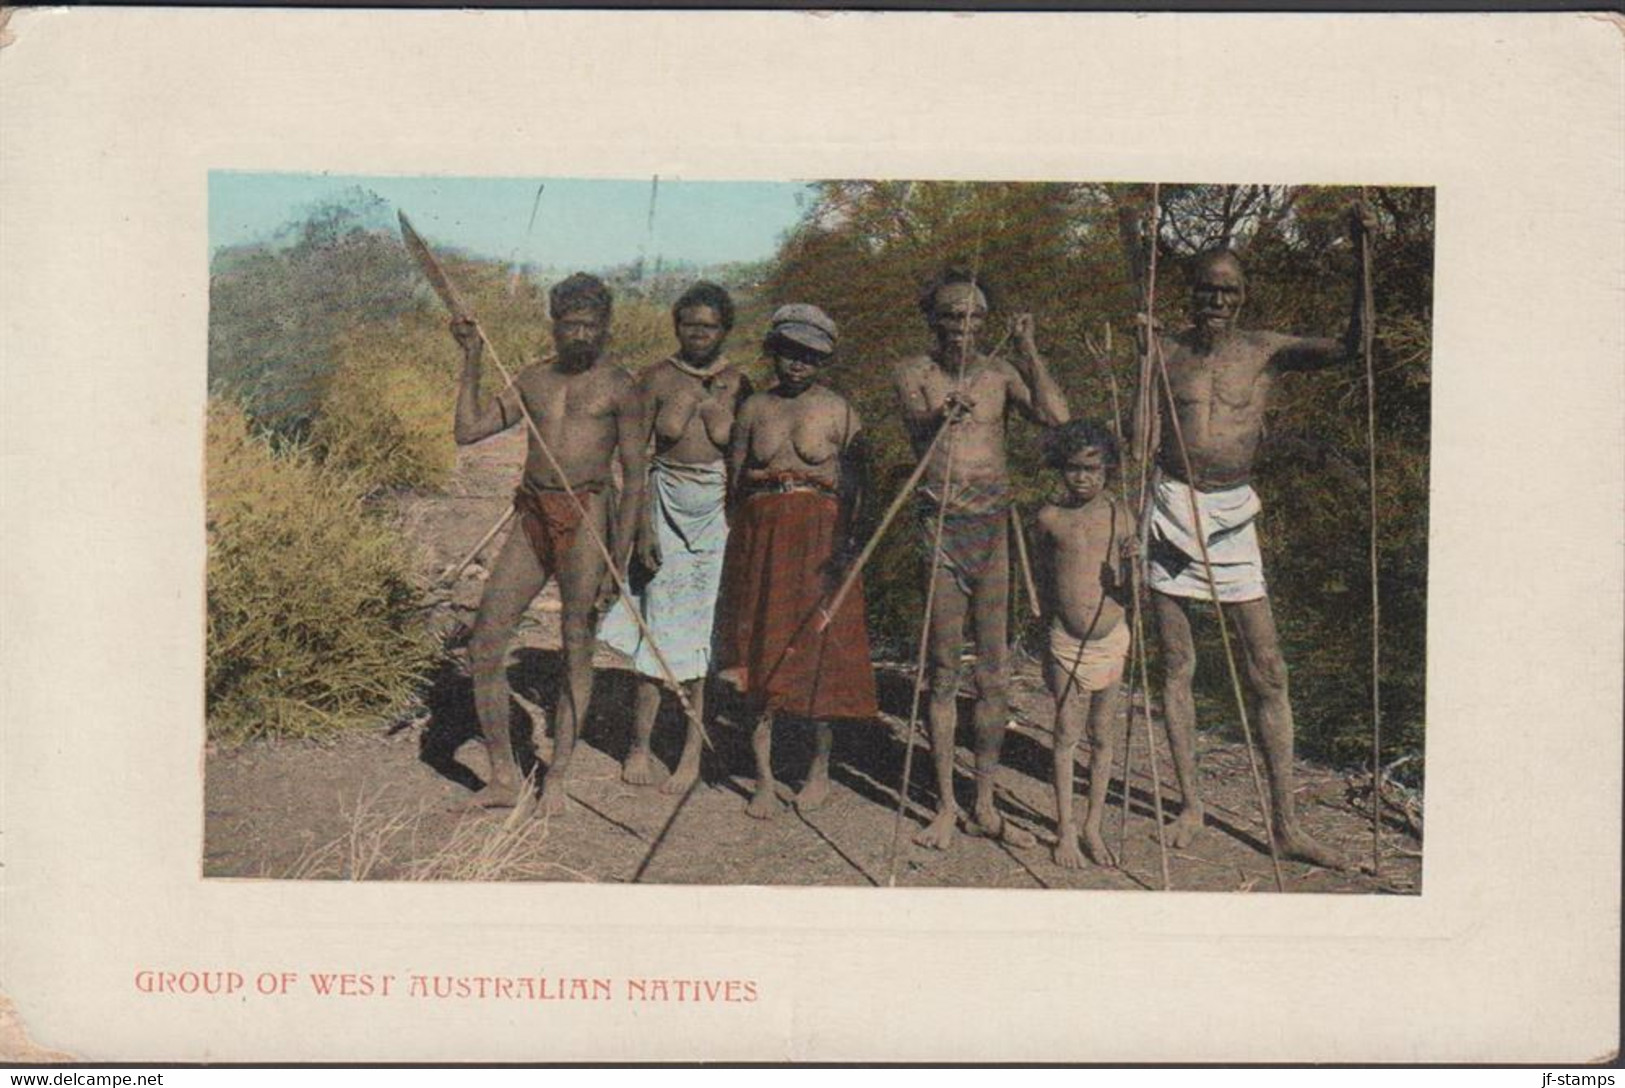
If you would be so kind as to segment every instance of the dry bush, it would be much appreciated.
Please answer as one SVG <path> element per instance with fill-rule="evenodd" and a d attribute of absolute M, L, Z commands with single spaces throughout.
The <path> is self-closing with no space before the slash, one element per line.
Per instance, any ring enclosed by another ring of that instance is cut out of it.
<path fill-rule="evenodd" d="M 406 487 L 435 491 L 443 488 L 457 462 L 451 427 L 456 388 L 444 368 L 435 366 L 431 347 L 442 347 L 431 339 L 426 321 L 403 321 L 353 331 L 341 337 L 336 353 L 338 366 L 328 384 L 311 437 L 326 464 L 352 474 L 365 489 Z"/>
<path fill-rule="evenodd" d="M 416 690 L 436 648 L 422 620 L 404 546 L 397 533 L 364 510 L 361 486 L 351 477 L 320 465 L 298 447 L 276 451 L 250 431 L 240 407 L 218 400 L 210 406 L 207 437 L 208 515 L 206 704 L 210 737 L 235 741 L 255 736 L 319 737 L 349 726 L 371 723 L 402 705 Z"/>

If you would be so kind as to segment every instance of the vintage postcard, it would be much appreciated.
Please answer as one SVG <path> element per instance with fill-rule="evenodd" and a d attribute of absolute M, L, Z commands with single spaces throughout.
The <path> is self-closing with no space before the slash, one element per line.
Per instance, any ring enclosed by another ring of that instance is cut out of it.
<path fill-rule="evenodd" d="M 532 1061 L 587 1060 L 1598 1061 L 1618 1047 L 1622 189 L 1619 27 L 1589 16 L 1252 16 L 268 12 L 26 11 L 0 56 L 3 120 L 6 687 L 0 985 L 37 1050 L 89 1060 Z M 43 91 L 88 56 L 98 68 L 72 102 Z M 1207 1012 L 1175 1032 L 1166 1005 L 1196 1000 Z"/>

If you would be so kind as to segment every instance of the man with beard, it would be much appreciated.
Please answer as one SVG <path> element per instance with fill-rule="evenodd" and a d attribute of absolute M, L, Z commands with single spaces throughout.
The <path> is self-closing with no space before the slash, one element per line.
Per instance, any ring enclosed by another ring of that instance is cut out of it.
<path fill-rule="evenodd" d="M 980 353 L 976 341 L 990 311 L 987 287 L 965 270 L 947 269 L 928 286 L 918 303 L 936 342 L 932 352 L 902 360 L 893 367 L 894 388 L 917 456 L 923 455 L 940 425 L 952 428 L 933 453 L 921 489 L 921 529 L 929 548 L 936 540 L 940 515 L 942 555 L 936 569 L 930 624 L 930 739 L 938 789 L 938 808 L 932 823 L 915 838 L 919 844 L 942 850 L 951 846 L 959 813 L 953 787 L 957 700 L 966 620 L 971 621 L 976 655 L 975 754 L 975 808 L 965 827 L 972 834 L 997 837 L 1014 846 L 1034 846 L 1033 836 L 1001 817 L 994 805 L 994 786 L 1007 720 L 1008 547 L 1010 492 L 1005 445 L 1006 420 L 1012 408 L 1033 421 L 1050 427 L 1070 419 L 1067 402 L 1036 348 L 1031 314 L 1015 315 L 1011 329 L 1019 347 L 1017 364 Z"/>
<path fill-rule="evenodd" d="M 600 639 L 631 658 L 638 678 L 632 746 L 622 768 L 623 781 L 644 786 L 656 781 L 650 743 L 667 678 L 654 654 L 656 645 L 692 710 L 679 763 L 661 789 L 679 795 L 696 780 L 700 762 L 706 678 L 710 669 L 712 628 L 727 539 L 725 457 L 739 403 L 752 391 L 748 379 L 721 354 L 734 320 L 734 306 L 726 289 L 703 280 L 687 289 L 672 307 L 678 353 L 644 370 L 638 379 L 646 425 L 654 443 L 647 498 L 640 523 L 632 598 L 622 598 L 606 618 Z M 629 610 L 639 608 L 650 635 L 640 631 Z"/>
<path fill-rule="evenodd" d="M 1195 752 L 1195 710 L 1192 687 L 1197 658 L 1188 614 L 1194 602 L 1218 601 L 1239 642 L 1241 674 L 1249 690 L 1251 720 L 1257 721 L 1269 775 L 1274 834 L 1281 856 L 1334 868 L 1345 867 L 1344 859 L 1304 831 L 1295 812 L 1294 727 L 1285 666 L 1263 574 L 1255 521 L 1261 506 L 1250 482 L 1272 387 L 1280 374 L 1351 364 L 1360 358 L 1364 268 L 1356 266 L 1351 319 L 1342 340 L 1300 337 L 1239 328 L 1235 323 L 1245 300 L 1246 280 L 1236 254 L 1221 248 L 1198 255 L 1194 267 L 1190 328 L 1175 336 L 1157 336 L 1172 395 L 1158 397 L 1157 436 L 1151 439 L 1157 474 L 1151 503 L 1148 569 L 1165 673 L 1164 703 L 1171 750 L 1184 803 L 1169 840 L 1170 847 L 1185 849 L 1203 827 L 1205 811 L 1199 794 Z M 1370 228 L 1369 213 L 1360 208 L 1352 221 L 1355 235 Z"/>
<path fill-rule="evenodd" d="M 519 372 L 511 385 L 492 398 L 480 390 L 482 340 L 472 320 L 453 320 L 451 331 L 466 355 L 457 402 L 454 435 L 459 444 L 472 444 L 522 422 L 527 412 L 557 464 L 544 453 L 536 434 L 529 432 L 524 475 L 514 501 L 519 531 L 511 533 L 492 568 L 480 602 L 470 647 L 477 714 L 491 763 L 491 780 L 474 797 L 479 807 L 510 807 L 520 801 L 518 771 L 509 734 L 510 692 L 505 666 L 506 650 L 520 618 L 550 578 L 557 578 L 562 604 L 563 688 L 557 701 L 555 747 L 542 789 L 541 810 L 547 816 L 563 812 L 568 770 L 578 732 L 586 718 L 592 683 L 592 659 L 597 614 L 614 599 L 615 583 L 592 533 L 610 545 L 612 556 L 624 554 L 640 516 L 647 470 L 639 397 L 631 375 L 604 360 L 612 308 L 611 292 L 597 277 L 578 273 L 553 286 L 548 297 L 556 355 L 536 362 Z M 626 486 L 613 534 L 610 530 L 610 473 L 618 451 Z"/>

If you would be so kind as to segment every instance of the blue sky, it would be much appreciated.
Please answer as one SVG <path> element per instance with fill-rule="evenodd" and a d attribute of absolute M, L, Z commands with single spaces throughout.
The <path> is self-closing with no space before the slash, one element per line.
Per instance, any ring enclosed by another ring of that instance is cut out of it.
<path fill-rule="evenodd" d="M 398 177 L 316 174 L 212 172 L 209 176 L 209 235 L 211 252 L 227 245 L 268 240 L 282 227 L 301 218 L 310 207 L 359 187 L 377 194 L 390 205 L 389 226 L 393 226 L 393 210 L 404 210 L 417 228 L 431 243 L 462 248 L 484 256 L 554 267 L 597 269 L 635 260 L 647 247 L 647 257 L 702 264 L 765 259 L 774 253 L 783 234 L 798 221 L 808 190 L 805 183 L 659 180 L 652 239 L 648 229 L 651 179 Z M 526 233 L 538 187 L 543 187 L 533 231 Z"/>

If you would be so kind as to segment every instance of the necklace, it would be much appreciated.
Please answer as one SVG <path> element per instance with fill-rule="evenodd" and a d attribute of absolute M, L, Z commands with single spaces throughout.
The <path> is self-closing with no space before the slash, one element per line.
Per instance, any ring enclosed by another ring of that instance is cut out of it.
<path fill-rule="evenodd" d="M 673 367 L 683 373 L 700 380 L 705 388 L 709 389 L 711 382 L 719 372 L 727 367 L 728 363 L 724 357 L 719 356 L 709 368 L 698 368 L 688 363 L 677 355 L 671 355 L 667 360 Z"/>

